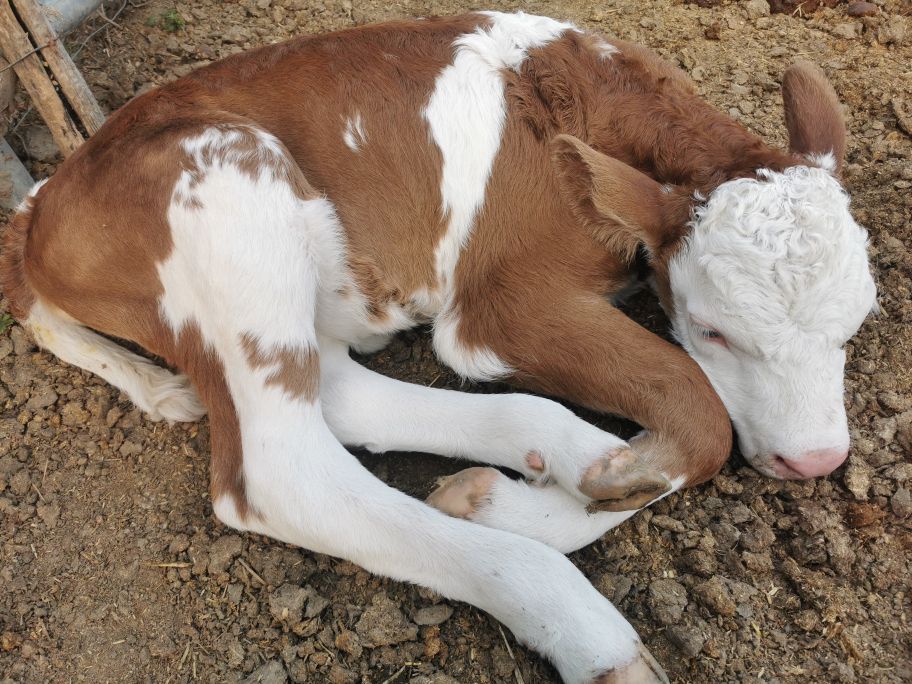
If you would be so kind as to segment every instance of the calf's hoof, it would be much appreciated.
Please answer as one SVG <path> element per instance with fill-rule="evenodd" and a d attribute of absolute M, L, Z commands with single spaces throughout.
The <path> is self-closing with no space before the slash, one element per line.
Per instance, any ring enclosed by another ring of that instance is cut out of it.
<path fill-rule="evenodd" d="M 586 508 L 590 513 L 601 511 L 619 512 L 639 509 L 660 496 L 670 491 L 672 486 L 668 479 L 660 472 L 642 462 L 637 454 L 629 448 L 622 448 L 611 452 L 591 465 L 584 473 L 579 485 L 579 491 L 594 501 Z"/>
<path fill-rule="evenodd" d="M 478 509 L 485 499 L 489 495 L 494 483 L 501 474 L 496 469 L 487 467 L 471 467 L 455 474 L 438 479 L 437 487 L 427 498 L 426 503 L 453 517 L 469 519 Z"/>
<path fill-rule="evenodd" d="M 669 679 L 662 668 L 648 650 L 640 643 L 638 647 L 638 655 L 629 664 L 612 669 L 597 676 L 592 684 L 669 684 Z"/>

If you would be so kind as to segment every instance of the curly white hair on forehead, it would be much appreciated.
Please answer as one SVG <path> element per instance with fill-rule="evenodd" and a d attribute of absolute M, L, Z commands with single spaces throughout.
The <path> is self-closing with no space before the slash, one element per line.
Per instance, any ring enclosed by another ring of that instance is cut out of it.
<path fill-rule="evenodd" d="M 675 266 L 691 270 L 690 277 L 705 284 L 703 305 L 712 308 L 729 323 L 729 335 L 743 338 L 743 344 L 766 358 L 774 357 L 798 338 L 814 335 L 826 343 L 842 344 L 856 329 L 873 304 L 874 290 L 867 263 L 867 232 L 851 218 L 848 195 L 828 169 L 814 166 L 792 166 L 781 172 L 759 170 L 756 178 L 735 179 L 720 186 L 695 211 L 690 238 Z M 756 336 L 759 327 L 764 334 Z"/>

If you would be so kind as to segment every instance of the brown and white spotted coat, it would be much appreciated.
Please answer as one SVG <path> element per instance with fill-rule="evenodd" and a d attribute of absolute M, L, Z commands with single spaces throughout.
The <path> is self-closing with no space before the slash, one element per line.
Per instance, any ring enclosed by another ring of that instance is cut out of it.
<path fill-rule="evenodd" d="M 623 617 L 558 553 L 585 545 L 658 496 L 711 477 L 729 455 L 732 435 L 726 408 L 692 357 L 629 320 L 608 301 L 632 278 L 638 249 L 645 249 L 666 310 L 681 309 L 670 273 L 693 229 L 694 196 L 709 197 L 728 182 L 809 164 L 799 153 L 843 152 L 801 123 L 814 111 L 834 130 L 841 125 L 829 87 L 805 67 L 791 92 L 790 131 L 799 144 L 790 154 L 773 150 L 697 98 L 685 76 L 641 48 L 589 34 L 548 18 L 490 13 L 362 27 L 334 34 L 301 38 L 230 57 L 131 101 L 34 193 L 6 231 L 0 283 L 16 314 L 44 347 L 122 388 L 153 417 L 190 421 L 208 411 L 212 434 L 212 496 L 215 512 L 225 523 L 352 560 L 370 570 L 419 583 L 483 608 L 553 662 L 567 682 L 667 681 Z M 469 395 L 408 385 L 371 373 L 348 358 L 348 349 L 375 350 L 399 330 L 430 322 L 438 357 L 469 379 L 497 379 L 636 420 L 646 431 L 629 445 L 546 399 L 527 395 Z M 430 501 L 453 517 L 387 488 L 362 468 L 343 446 L 425 451 L 510 467 L 543 486 L 529 487 L 488 468 L 471 469 L 445 483 Z M 135 341 L 186 374 L 173 375 L 93 332 Z"/>

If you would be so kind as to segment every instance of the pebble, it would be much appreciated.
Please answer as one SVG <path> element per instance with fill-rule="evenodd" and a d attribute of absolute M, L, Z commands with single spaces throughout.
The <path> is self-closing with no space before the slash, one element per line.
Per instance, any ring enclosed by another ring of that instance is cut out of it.
<path fill-rule="evenodd" d="M 418 609 L 413 616 L 414 623 L 420 626 L 433 626 L 440 625 L 451 617 L 453 613 L 453 608 L 446 604 L 443 603 Z"/>
<path fill-rule="evenodd" d="M 870 2 L 864 2 L 856 1 L 849 3 L 846 12 L 849 16 L 856 17 L 862 17 L 873 16 L 877 14 L 878 10 L 877 6 Z"/>
<path fill-rule="evenodd" d="M 330 601 L 324 597 L 314 593 L 310 594 L 305 611 L 305 618 L 309 620 L 315 618 L 323 612 L 330 603 Z"/>
<path fill-rule="evenodd" d="M 29 128 L 25 138 L 25 144 L 27 152 L 32 159 L 45 162 L 51 162 L 59 155 L 59 149 L 55 142 L 49 129 L 45 126 L 33 126 Z"/>
<path fill-rule="evenodd" d="M 908 518 L 912 513 L 912 495 L 909 490 L 904 487 L 900 487 L 890 499 L 890 506 L 896 516 L 902 519 Z"/>
<path fill-rule="evenodd" d="M 698 629 L 693 625 L 682 624 L 678 625 L 672 625 L 667 628 L 665 633 L 671 643 L 686 655 L 693 658 L 700 654 L 706 642 L 708 629 L 706 627 L 706 623 L 697 617 L 704 626 L 704 629 Z"/>
<path fill-rule="evenodd" d="M 649 587 L 647 602 L 652 612 L 653 617 L 659 622 L 665 625 L 670 625 L 679 621 L 688 603 L 687 590 L 677 581 L 670 579 L 659 579 L 652 582 Z"/>

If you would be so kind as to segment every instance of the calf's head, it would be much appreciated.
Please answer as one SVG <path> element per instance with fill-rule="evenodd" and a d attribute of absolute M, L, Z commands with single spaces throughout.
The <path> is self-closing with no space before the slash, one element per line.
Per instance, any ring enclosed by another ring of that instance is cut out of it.
<path fill-rule="evenodd" d="M 844 127 L 835 94 L 821 74 L 811 65 L 799 65 L 787 71 L 783 86 L 791 148 L 797 164 L 780 171 L 760 169 L 755 176 L 726 181 L 705 197 L 688 197 L 686 191 L 661 185 L 637 171 L 564 135 L 554 140 L 555 159 L 564 194 L 580 218 L 610 248 L 626 253 L 641 244 L 651 256 L 659 295 L 671 319 L 675 337 L 703 369 L 728 410 L 738 434 L 742 453 L 756 469 L 772 477 L 797 479 L 825 475 L 845 461 L 850 443 L 843 399 L 844 347 L 876 304 L 876 293 L 866 254 L 867 234 L 849 214 L 849 199 L 837 179 L 844 149 Z"/>

